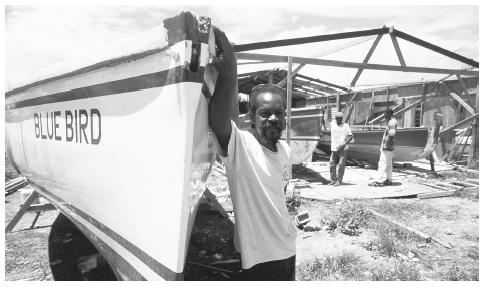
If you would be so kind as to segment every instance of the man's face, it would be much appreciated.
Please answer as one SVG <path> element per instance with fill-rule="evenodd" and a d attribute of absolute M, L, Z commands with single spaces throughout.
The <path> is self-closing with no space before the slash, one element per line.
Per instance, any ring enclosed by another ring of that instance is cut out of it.
<path fill-rule="evenodd" d="M 269 92 L 263 92 L 258 94 L 255 102 L 257 109 L 256 107 L 254 118 L 251 122 L 254 122 L 254 129 L 264 141 L 274 144 L 281 138 L 282 131 L 285 127 L 286 122 L 285 117 L 285 111 L 282 96 L 280 95 Z"/>
<path fill-rule="evenodd" d="M 391 115 L 389 113 L 385 113 L 385 120 L 388 121 L 391 119 Z"/>
<path fill-rule="evenodd" d="M 337 125 L 341 125 L 343 120 L 343 118 L 341 117 L 337 117 L 335 118 L 336 120 Z"/>

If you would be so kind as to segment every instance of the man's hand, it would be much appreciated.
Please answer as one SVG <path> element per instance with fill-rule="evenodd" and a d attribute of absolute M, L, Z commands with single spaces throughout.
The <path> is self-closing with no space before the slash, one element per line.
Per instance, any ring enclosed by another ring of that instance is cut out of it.
<path fill-rule="evenodd" d="M 233 104 L 237 97 L 237 66 L 233 48 L 225 34 L 213 25 L 213 30 L 215 37 L 217 55 L 212 60 L 212 64 L 218 72 L 218 75 L 214 91 L 209 103 L 209 122 L 210 126 L 217 138 L 222 150 L 223 155 L 227 155 L 227 147 L 230 139 L 231 131 L 231 120 L 233 112 Z"/>
<path fill-rule="evenodd" d="M 216 56 L 213 60 L 212 64 L 216 67 L 220 77 L 224 80 L 229 80 L 231 85 L 236 81 L 237 77 L 237 65 L 233 48 L 231 44 L 224 33 L 215 26 L 213 26 L 213 31 L 215 36 L 216 50 Z"/>

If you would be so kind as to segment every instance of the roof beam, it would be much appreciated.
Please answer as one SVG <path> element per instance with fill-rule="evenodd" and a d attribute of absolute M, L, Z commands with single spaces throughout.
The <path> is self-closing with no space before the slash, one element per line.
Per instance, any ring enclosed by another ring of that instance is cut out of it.
<path fill-rule="evenodd" d="M 295 81 L 297 83 L 304 86 L 308 86 L 321 91 L 325 93 L 332 94 L 337 92 L 337 91 L 331 88 L 320 84 L 316 82 L 314 82 L 298 79 L 300 78 L 296 78 Z"/>
<path fill-rule="evenodd" d="M 446 56 L 450 58 L 454 59 L 477 68 L 479 67 L 479 63 L 471 59 L 465 57 L 458 54 L 445 49 L 438 46 L 425 41 L 410 35 L 396 29 L 393 29 L 393 34 L 398 37 L 413 43 L 431 50 Z"/>
<path fill-rule="evenodd" d="M 339 33 L 306 37 L 295 38 L 261 42 L 251 43 L 246 44 L 234 45 L 235 52 L 241 52 L 259 49 L 263 49 L 270 48 L 293 45 L 305 44 L 309 43 L 343 39 L 360 37 L 369 36 L 388 33 L 389 29 L 385 27 L 383 28 L 375 29 L 358 31 Z"/>
<path fill-rule="evenodd" d="M 328 86 L 343 90 L 347 92 L 350 90 L 346 88 L 335 84 L 324 81 L 317 79 L 312 78 L 307 76 L 301 75 L 297 75 L 297 77 L 311 81 L 327 86 Z"/>
<path fill-rule="evenodd" d="M 477 71 L 446 69 L 408 66 L 405 67 L 390 65 L 357 63 L 351 62 L 309 58 L 299 57 L 292 57 L 293 63 L 308 64 L 325 66 L 329 66 L 351 68 L 359 68 L 375 70 L 397 71 L 404 72 L 424 73 L 445 74 L 454 74 L 476 76 L 480 75 L 478 71 Z M 266 60 L 270 62 L 287 62 L 287 56 L 247 53 L 237 53 L 236 55 L 238 59 Z"/>
<path fill-rule="evenodd" d="M 373 43 L 371 47 L 363 61 L 364 64 L 367 64 L 372 55 L 381 39 L 384 34 L 379 34 Z M 359 68 L 350 84 L 351 87 L 354 87 L 360 76 L 363 70 L 362 68 Z"/>
<path fill-rule="evenodd" d="M 392 26 L 389 33 L 394 47 L 399 61 L 401 66 L 405 68 L 406 64 L 401 51 L 399 44 L 398 44 L 396 36 L 394 34 L 394 29 Z"/>

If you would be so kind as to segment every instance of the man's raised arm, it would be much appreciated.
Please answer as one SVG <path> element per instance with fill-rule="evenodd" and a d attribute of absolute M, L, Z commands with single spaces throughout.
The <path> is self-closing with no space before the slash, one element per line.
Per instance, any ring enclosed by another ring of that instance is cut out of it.
<path fill-rule="evenodd" d="M 222 32 L 216 27 L 214 27 L 215 40 L 217 49 L 217 57 L 213 59 L 213 64 L 216 68 L 218 72 L 218 76 L 213 94 L 210 100 L 209 107 L 209 122 L 210 126 L 217 138 L 223 153 L 226 156 L 231 133 L 231 120 L 233 112 L 233 107 L 232 106 L 234 99 L 237 95 L 237 65 L 233 49 L 224 32 Z"/>

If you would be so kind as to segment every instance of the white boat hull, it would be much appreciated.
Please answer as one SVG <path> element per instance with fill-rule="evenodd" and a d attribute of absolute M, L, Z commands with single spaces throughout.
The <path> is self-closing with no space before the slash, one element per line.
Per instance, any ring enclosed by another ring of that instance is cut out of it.
<path fill-rule="evenodd" d="M 207 45 L 202 43 L 201 66 L 197 73 L 190 72 L 186 65 L 191 59 L 191 40 L 184 40 L 153 53 L 108 66 L 41 84 L 8 95 L 6 101 L 6 129 L 7 151 L 15 166 L 39 192 L 55 205 L 83 231 L 105 257 L 119 278 L 127 280 L 181 280 L 190 235 L 199 200 L 205 189 L 205 183 L 215 156 L 213 140 L 208 123 L 208 101 L 202 91 L 203 81 L 203 67 L 208 60 Z"/>

